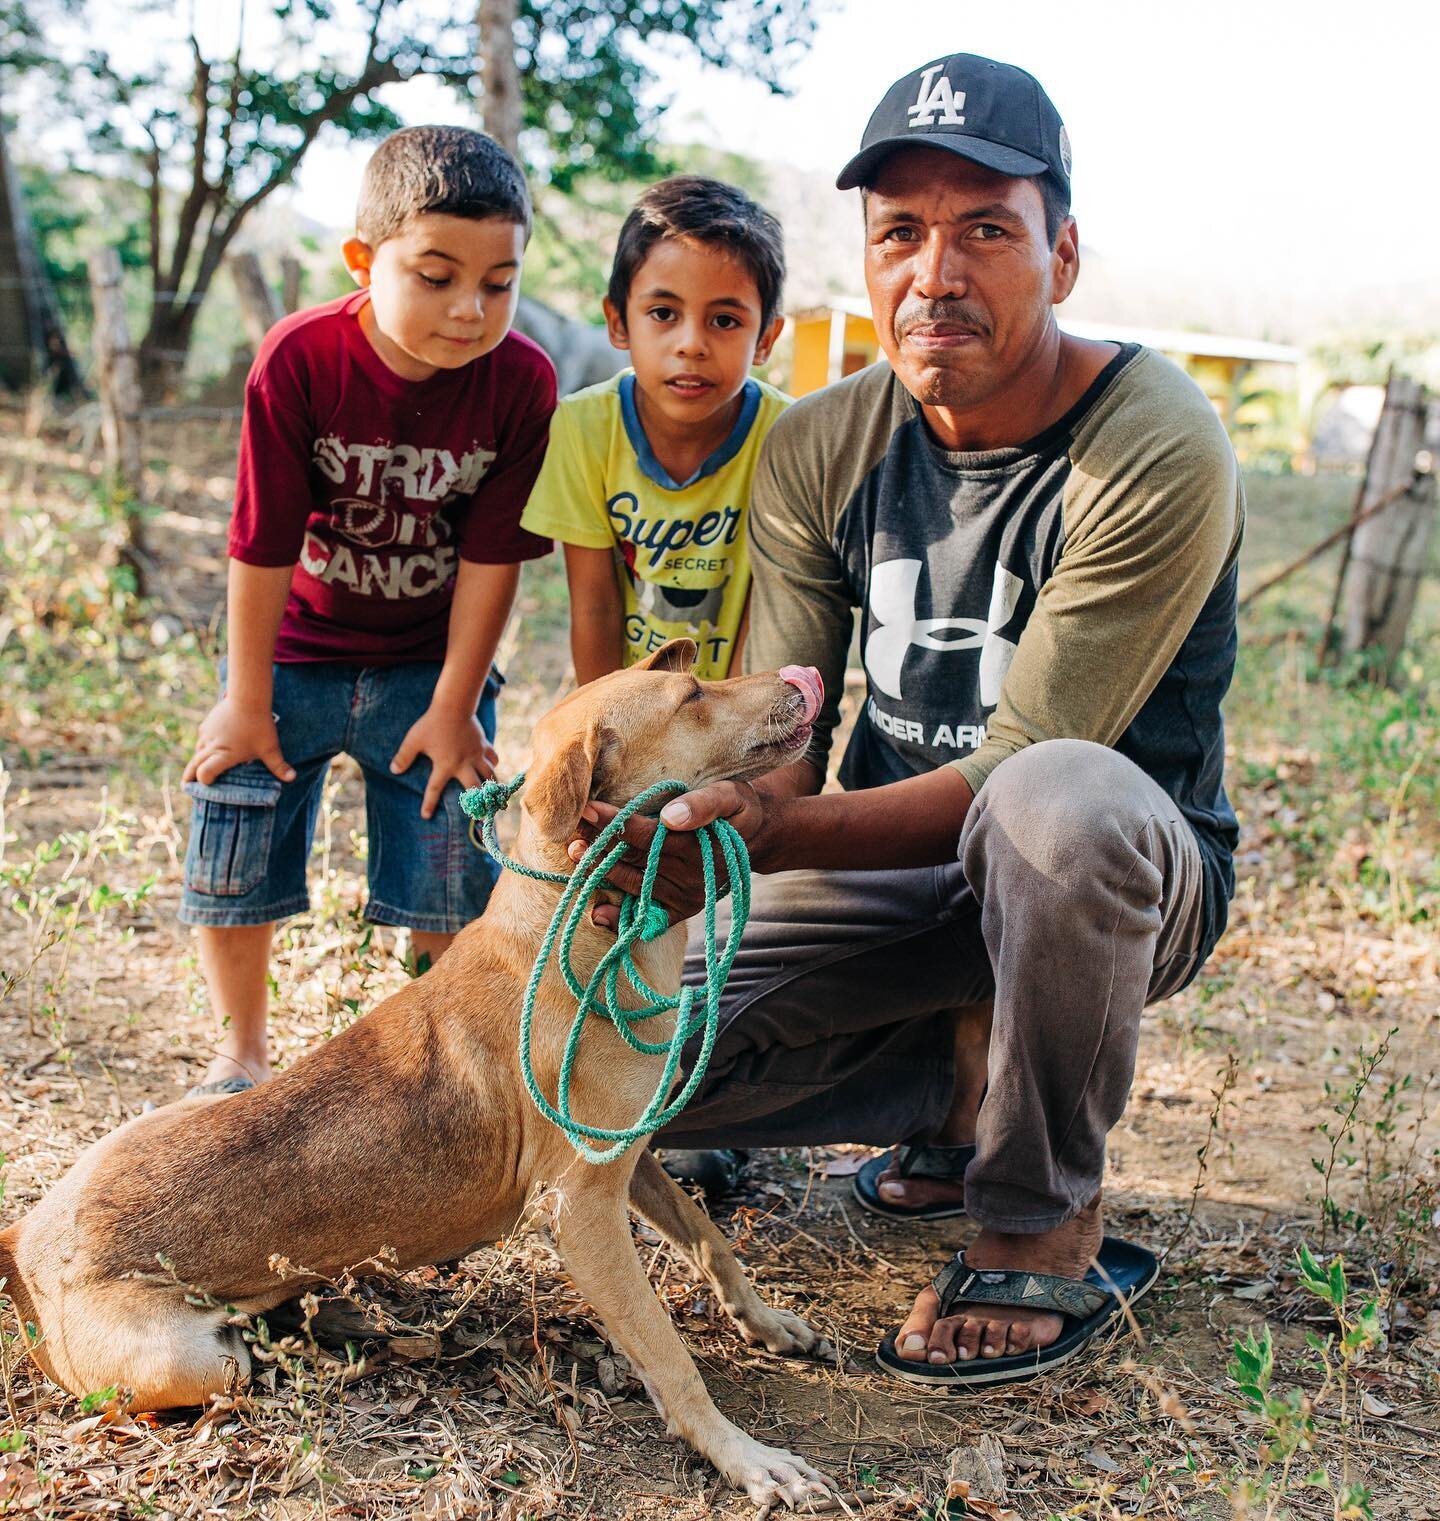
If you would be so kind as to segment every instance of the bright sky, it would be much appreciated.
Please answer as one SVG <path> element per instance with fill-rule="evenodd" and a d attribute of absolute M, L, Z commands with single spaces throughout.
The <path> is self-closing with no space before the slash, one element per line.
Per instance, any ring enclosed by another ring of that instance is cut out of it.
<path fill-rule="evenodd" d="M 1201 6 L 1154 0 L 997 0 L 983 6 L 958 0 L 832 0 L 811 52 L 791 74 L 792 96 L 774 97 L 752 81 L 671 57 L 660 58 L 659 95 L 671 101 L 665 134 L 832 174 L 857 145 L 869 114 L 890 83 L 914 67 L 952 51 L 976 52 L 1024 66 L 1044 83 L 1068 126 L 1074 149 L 1075 208 L 1085 243 L 1105 254 L 1203 276 L 1331 291 L 1434 278 L 1440 266 L 1440 200 L 1433 175 L 1440 130 L 1434 74 L 1440 54 L 1440 7 L 1431 0 L 1209 0 Z M 351 216 L 364 150 L 316 148 L 302 171 L 298 203 L 310 216 L 340 226 Z M 408 121 L 465 119 L 452 96 L 409 85 L 386 96 Z"/>

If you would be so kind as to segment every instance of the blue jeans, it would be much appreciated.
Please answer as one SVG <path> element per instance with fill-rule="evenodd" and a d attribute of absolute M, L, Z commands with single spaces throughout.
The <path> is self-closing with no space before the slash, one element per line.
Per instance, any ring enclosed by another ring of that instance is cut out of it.
<path fill-rule="evenodd" d="M 275 665 L 273 704 L 282 754 L 297 773 L 294 782 L 282 783 L 258 760 L 235 766 L 210 784 L 185 784 L 195 802 L 185 864 L 180 920 L 199 926 L 243 926 L 269 923 L 309 908 L 306 869 L 329 762 L 342 752 L 354 757 L 363 771 L 366 798 L 368 899 L 365 916 L 369 921 L 437 933 L 456 933 L 485 909 L 499 867 L 473 840 L 459 804 L 461 784 L 449 781 L 433 819 L 423 820 L 419 812 L 432 763 L 419 756 L 402 776 L 390 773 L 390 761 L 410 727 L 428 708 L 441 667 L 436 661 L 380 668 L 317 662 Z M 483 729 L 493 742 L 500 676 L 492 670 L 476 712 Z"/>

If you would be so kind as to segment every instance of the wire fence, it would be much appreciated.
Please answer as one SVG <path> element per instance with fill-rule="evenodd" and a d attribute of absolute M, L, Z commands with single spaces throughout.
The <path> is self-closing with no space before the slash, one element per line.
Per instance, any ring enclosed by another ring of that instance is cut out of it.
<path fill-rule="evenodd" d="M 64 322 L 80 332 L 81 342 L 71 344 L 71 333 L 61 330 L 69 358 L 86 379 L 94 366 L 87 328 L 93 323 L 90 282 L 86 274 L 55 274 L 40 278 L 19 273 L 0 273 L 0 292 L 22 290 L 40 299 L 42 305 L 55 303 L 62 289 L 69 295 L 60 314 Z M 59 356 L 38 339 L 34 343 L 0 342 L 0 363 L 14 358 L 34 361 L 34 384 L 59 363 Z M 135 351 L 149 361 L 181 367 L 194 360 L 195 348 L 145 344 L 142 337 L 134 341 Z M 152 315 L 157 307 L 199 307 L 210 293 L 172 292 L 147 290 L 141 312 Z M 197 417 L 238 415 L 238 409 L 225 408 L 193 409 Z M 175 412 L 175 408 L 146 408 L 146 415 L 162 416 Z M 214 374 L 223 374 L 229 363 L 215 368 Z M 23 321 L 31 321 L 28 312 Z"/>

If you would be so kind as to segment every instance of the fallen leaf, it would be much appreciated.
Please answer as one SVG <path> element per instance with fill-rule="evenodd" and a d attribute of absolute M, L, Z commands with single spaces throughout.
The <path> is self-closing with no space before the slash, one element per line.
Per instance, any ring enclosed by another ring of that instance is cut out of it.
<path fill-rule="evenodd" d="M 437 1357 L 440 1351 L 440 1341 L 438 1335 L 393 1338 L 388 1341 L 388 1349 L 392 1357 L 403 1360 L 421 1360 Z"/>
<path fill-rule="evenodd" d="M 1363 1411 L 1372 1416 L 1383 1419 L 1395 1415 L 1395 1407 L 1385 1402 L 1367 1390 L 1362 1395 L 1361 1403 Z"/>
<path fill-rule="evenodd" d="M 0 1508 L 7 1512 L 18 1509 L 33 1507 L 41 1498 L 41 1490 L 34 1470 L 26 1463 L 16 1458 L 0 1464 Z"/>
<path fill-rule="evenodd" d="M 855 1175 L 870 1161 L 875 1153 L 851 1152 L 831 1157 L 826 1162 L 823 1169 L 824 1176 L 828 1178 L 841 1178 Z"/>

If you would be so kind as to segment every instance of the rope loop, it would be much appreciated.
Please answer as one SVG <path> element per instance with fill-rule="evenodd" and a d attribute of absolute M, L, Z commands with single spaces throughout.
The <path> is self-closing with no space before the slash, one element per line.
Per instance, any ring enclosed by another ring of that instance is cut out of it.
<path fill-rule="evenodd" d="M 499 843 L 494 820 L 524 784 L 523 772 L 508 785 L 491 780 L 461 795 L 462 810 L 481 827 L 484 845 L 501 866 L 527 878 L 565 885 L 544 938 L 524 996 L 519 1039 L 521 1072 L 531 1099 L 544 1117 L 561 1129 L 579 1154 L 591 1163 L 609 1162 L 677 1117 L 704 1077 L 718 1029 L 720 998 L 738 949 L 750 910 L 750 863 L 744 839 L 726 819 L 695 830 L 701 853 L 704 893 L 705 981 L 671 996 L 652 989 L 634 963 L 633 946 L 660 938 L 671 926 L 667 911 L 652 898 L 668 829 L 658 818 L 638 893 L 621 892 L 619 927 L 615 944 L 604 952 L 588 980 L 582 983 L 572 961 L 575 936 L 586 921 L 592 898 L 608 885 L 606 875 L 627 851 L 623 833 L 628 820 L 657 799 L 685 792 L 688 784 L 673 779 L 654 783 L 626 804 L 596 837 L 573 872 L 567 875 L 531 868 L 505 854 Z M 664 1056 L 664 1065 L 652 1097 L 632 1125 L 619 1130 L 587 1125 L 575 1118 L 571 1104 L 573 1073 L 585 1024 L 591 1016 L 609 1020 L 623 1040 L 639 1054 Z M 576 1003 L 576 1013 L 564 1047 L 554 1104 L 542 1093 L 532 1063 L 533 1019 L 539 986 L 551 956 Z M 717 945 L 716 908 L 722 895 L 714 860 L 718 846 L 732 898 L 732 925 L 723 949 Z M 669 1039 L 645 1041 L 634 1027 L 672 1012 L 676 1017 Z M 673 1100 L 665 1102 L 676 1081 L 684 1044 L 697 1035 L 701 1042 L 692 1068 Z"/>

